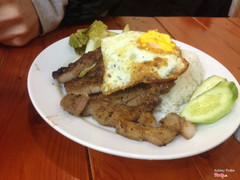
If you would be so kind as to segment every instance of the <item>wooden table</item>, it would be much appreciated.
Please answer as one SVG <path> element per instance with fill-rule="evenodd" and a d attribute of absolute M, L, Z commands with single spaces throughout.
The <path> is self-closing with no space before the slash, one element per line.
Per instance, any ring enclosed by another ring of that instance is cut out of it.
<path fill-rule="evenodd" d="M 100 179 L 104 180 L 111 179 L 165 179 L 215 179 L 220 177 L 214 177 L 214 173 L 218 170 L 225 170 L 224 174 L 228 176 L 226 179 L 239 179 L 240 175 L 240 144 L 233 136 L 217 147 L 207 152 L 192 157 L 174 160 L 140 160 L 125 158 L 107 154 L 90 149 L 74 142 L 61 135 L 47 124 L 39 115 L 35 110 L 29 98 L 27 88 L 27 79 L 28 71 L 33 61 L 42 50 L 59 39 L 63 38 L 74 32 L 79 28 L 87 27 L 89 23 L 77 26 L 69 27 L 60 27 L 54 31 L 44 36 L 39 37 L 24 47 L 19 48 L 7 47 L 0 44 L 0 158 L 0 179 L 7 180 L 22 179 L 20 180 L 47 179 Z M 191 45 L 205 52 L 221 62 L 225 67 L 229 69 L 240 83 L 240 18 L 203 18 L 181 17 L 156 17 L 152 18 L 144 17 L 107 17 L 102 19 L 109 27 L 109 29 L 122 29 L 126 24 L 130 24 L 132 30 L 146 31 L 150 29 L 157 29 L 161 32 L 170 34 L 173 38 Z"/>

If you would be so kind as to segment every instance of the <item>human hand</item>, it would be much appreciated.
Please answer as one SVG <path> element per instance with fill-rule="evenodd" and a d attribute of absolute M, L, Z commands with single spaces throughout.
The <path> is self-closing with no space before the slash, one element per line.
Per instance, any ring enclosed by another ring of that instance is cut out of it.
<path fill-rule="evenodd" d="M 0 3 L 0 44 L 3 44 L 13 46 L 22 46 L 26 44 L 31 40 L 38 36 L 40 33 L 40 24 L 38 16 L 32 3 L 31 0 L 1 0 Z"/>

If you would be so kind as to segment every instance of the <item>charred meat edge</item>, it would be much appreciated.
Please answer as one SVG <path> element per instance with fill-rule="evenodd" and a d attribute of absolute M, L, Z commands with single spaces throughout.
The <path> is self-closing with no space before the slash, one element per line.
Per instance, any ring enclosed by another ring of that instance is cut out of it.
<path fill-rule="evenodd" d="M 100 60 L 102 56 L 101 49 L 99 48 L 95 50 L 85 54 L 78 59 L 78 60 L 73 63 L 71 63 L 67 66 L 69 67 L 62 67 L 52 73 L 52 77 L 58 81 L 60 83 L 64 83 L 71 80 L 75 78 L 85 69 L 90 67 L 96 63 Z"/>

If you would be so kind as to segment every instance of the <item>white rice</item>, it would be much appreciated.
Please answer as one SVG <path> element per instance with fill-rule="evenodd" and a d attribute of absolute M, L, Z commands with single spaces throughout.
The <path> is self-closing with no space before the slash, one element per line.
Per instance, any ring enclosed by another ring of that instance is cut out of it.
<path fill-rule="evenodd" d="M 187 71 L 180 76 L 178 78 L 175 82 L 176 83 L 169 93 L 159 96 L 162 98 L 162 102 L 157 108 L 156 106 L 156 111 L 159 111 L 164 114 L 167 114 L 172 112 L 179 113 L 181 105 L 182 105 L 187 102 L 188 102 L 192 95 L 195 90 L 203 80 L 203 69 L 201 63 L 197 54 L 193 52 L 185 50 L 182 50 L 182 56 L 189 62 L 189 66 L 187 70 Z"/>

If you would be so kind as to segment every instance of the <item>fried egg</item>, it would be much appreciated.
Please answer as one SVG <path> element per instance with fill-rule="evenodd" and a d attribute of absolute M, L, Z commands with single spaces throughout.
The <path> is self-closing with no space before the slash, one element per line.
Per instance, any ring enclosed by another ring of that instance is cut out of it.
<path fill-rule="evenodd" d="M 181 51 L 171 39 L 169 35 L 158 32 L 154 30 L 152 30 L 146 33 L 143 33 L 135 31 L 131 31 L 119 34 L 119 35 L 109 37 L 102 39 L 101 46 L 102 53 L 105 70 L 102 87 L 102 93 L 107 95 L 116 91 L 124 89 L 135 85 L 139 83 L 148 83 L 165 82 L 176 79 L 179 75 L 186 71 L 188 67 L 188 63 L 181 55 Z"/>

